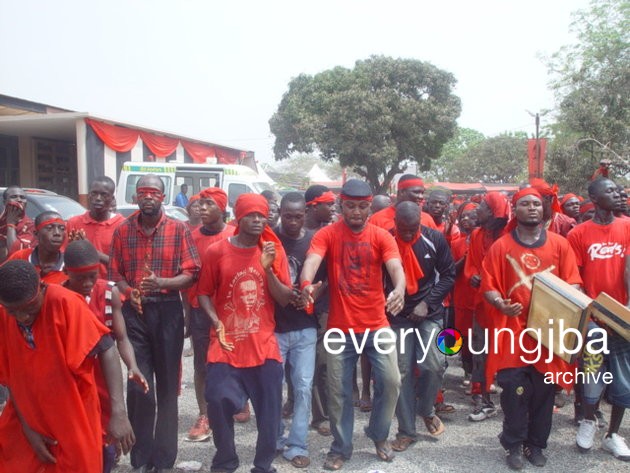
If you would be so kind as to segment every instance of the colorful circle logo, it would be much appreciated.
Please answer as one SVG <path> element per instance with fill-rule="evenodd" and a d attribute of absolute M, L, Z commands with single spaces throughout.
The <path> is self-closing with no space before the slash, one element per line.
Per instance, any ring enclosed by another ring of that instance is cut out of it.
<path fill-rule="evenodd" d="M 452 356 L 457 354 L 461 350 L 463 343 L 463 338 L 461 333 L 459 330 L 452 328 L 444 328 L 438 335 L 436 339 L 436 343 L 438 348 L 440 352 L 448 356 Z"/>

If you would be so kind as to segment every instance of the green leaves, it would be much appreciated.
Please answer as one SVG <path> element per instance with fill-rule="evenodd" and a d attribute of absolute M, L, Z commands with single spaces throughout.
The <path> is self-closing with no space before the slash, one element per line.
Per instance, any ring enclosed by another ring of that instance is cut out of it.
<path fill-rule="evenodd" d="M 317 149 L 325 160 L 338 159 L 342 166 L 351 167 L 358 173 L 366 177 L 376 191 L 387 188 L 394 174 L 401 171 L 403 161 L 416 161 L 421 168 L 428 168 L 431 159 L 437 158 L 445 142 L 453 135 L 461 109 L 460 100 L 452 92 L 455 82 L 454 76 L 428 63 L 415 60 L 374 56 L 366 60 L 357 62 L 353 70 L 337 67 L 312 76 L 301 75 L 291 81 L 277 111 L 269 122 L 272 133 L 276 136 L 274 151 L 277 160 L 285 159 L 295 151 L 309 153 Z"/>

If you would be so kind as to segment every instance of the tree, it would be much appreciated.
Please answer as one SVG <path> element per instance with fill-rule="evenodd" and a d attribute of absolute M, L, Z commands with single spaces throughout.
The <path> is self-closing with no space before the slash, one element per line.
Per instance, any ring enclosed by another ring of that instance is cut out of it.
<path fill-rule="evenodd" d="M 415 161 L 423 171 L 429 169 L 431 160 L 438 157 L 445 142 L 453 136 L 461 109 L 460 100 L 452 92 L 455 82 L 455 76 L 428 63 L 410 59 L 396 59 L 380 56 L 374 56 L 364 61 L 357 61 L 353 70 L 339 67 L 311 76 L 302 74 L 291 81 L 276 112 L 270 120 L 271 131 L 276 137 L 274 152 L 276 160 L 286 159 L 294 152 L 319 152 L 325 161 L 337 159 L 342 167 L 349 167 L 367 180 L 377 192 L 387 189 L 395 174 L 402 172 L 408 162 Z"/>
<path fill-rule="evenodd" d="M 558 120 L 566 136 L 572 136 L 576 142 L 568 144 L 568 153 L 586 159 L 590 158 L 591 174 L 602 157 L 611 159 L 618 164 L 628 166 L 629 162 L 630 142 L 630 48 L 630 3 L 626 0 L 593 0 L 587 9 L 575 13 L 572 29 L 577 35 L 578 43 L 563 47 L 547 61 L 552 77 L 551 85 L 555 92 L 559 110 Z"/>
<path fill-rule="evenodd" d="M 495 137 L 488 138 L 467 149 L 464 153 L 454 159 L 448 176 L 450 180 L 455 181 L 467 182 L 476 181 L 492 183 L 518 183 L 527 177 L 527 134 L 522 133 L 505 133 Z"/>
<path fill-rule="evenodd" d="M 454 173 L 453 168 L 454 162 L 464 154 L 468 150 L 486 139 L 482 133 L 476 130 L 468 128 L 462 128 L 458 127 L 454 136 L 449 141 L 444 144 L 440 157 L 431 163 L 431 169 L 424 176 L 428 178 L 433 178 L 439 181 L 451 180 Z"/>

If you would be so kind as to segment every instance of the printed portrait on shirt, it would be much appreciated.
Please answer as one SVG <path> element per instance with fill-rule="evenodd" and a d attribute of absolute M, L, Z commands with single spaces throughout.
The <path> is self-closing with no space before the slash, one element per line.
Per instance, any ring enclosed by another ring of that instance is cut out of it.
<path fill-rule="evenodd" d="M 360 294 L 366 292 L 369 286 L 372 251 L 369 242 L 344 242 L 343 247 L 343 260 L 339 284 L 342 292 L 348 294 Z"/>
<path fill-rule="evenodd" d="M 244 337 L 252 333 L 258 333 L 260 326 L 260 312 L 261 308 L 264 304 L 265 291 L 262 276 L 252 268 L 247 270 L 238 272 L 234 277 L 230 285 L 230 289 L 227 298 L 229 302 L 226 304 L 225 309 L 228 316 L 225 323 L 226 334 L 232 335 L 237 341 L 240 336 Z"/>

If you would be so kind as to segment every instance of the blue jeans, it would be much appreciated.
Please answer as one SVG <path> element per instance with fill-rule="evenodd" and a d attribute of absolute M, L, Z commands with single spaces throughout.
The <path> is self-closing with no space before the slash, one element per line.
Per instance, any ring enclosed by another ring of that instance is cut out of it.
<path fill-rule="evenodd" d="M 312 387 L 315 365 L 317 334 L 317 328 L 306 328 L 304 329 L 280 333 L 276 332 L 276 336 L 284 363 L 289 363 L 289 371 L 294 393 L 294 403 L 293 416 L 288 438 L 284 438 L 284 426 L 281 420 L 278 442 L 278 447 L 288 447 L 283 456 L 290 461 L 298 455 L 309 457 L 307 442 L 311 405 Z"/>
<path fill-rule="evenodd" d="M 349 334 L 347 334 L 345 343 L 333 342 L 341 337 L 331 336 L 330 349 L 343 349 L 339 354 L 327 353 L 327 366 L 330 427 L 334 438 L 329 453 L 342 455 L 346 460 L 351 457 L 353 448 L 352 440 L 354 421 L 354 410 L 352 396 L 352 386 L 353 372 L 360 354 L 356 349 Z M 375 347 L 375 332 L 371 331 L 367 334 L 363 352 L 367 354 L 372 367 L 374 379 L 374 398 L 369 423 L 365 430 L 368 437 L 376 442 L 387 440 L 400 389 L 400 374 L 398 370 L 395 343 L 395 333 L 388 327 L 389 336 L 386 341 L 385 337 L 379 339 L 379 348 L 390 353 L 379 353 Z M 361 346 L 364 334 L 355 334 L 357 344 Z"/>
<path fill-rule="evenodd" d="M 398 435 L 416 439 L 415 413 L 417 408 L 418 414 L 424 417 L 430 417 L 434 415 L 434 403 L 442 382 L 446 368 L 445 355 L 438 350 L 436 342 L 437 336 L 442 329 L 442 319 L 426 319 L 419 322 L 406 321 L 396 325 L 398 366 L 401 377 L 401 387 L 400 394 L 396 408 L 396 416 L 399 424 Z M 416 405 L 416 381 L 414 377 L 414 368 L 416 364 L 420 369 L 420 376 L 417 380 L 419 402 Z"/>

